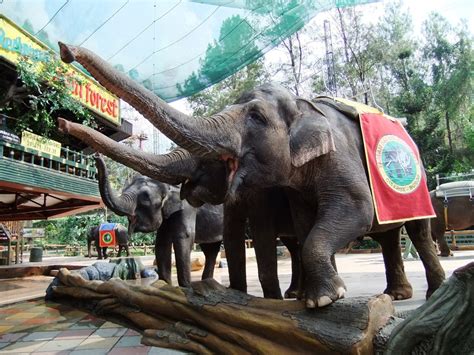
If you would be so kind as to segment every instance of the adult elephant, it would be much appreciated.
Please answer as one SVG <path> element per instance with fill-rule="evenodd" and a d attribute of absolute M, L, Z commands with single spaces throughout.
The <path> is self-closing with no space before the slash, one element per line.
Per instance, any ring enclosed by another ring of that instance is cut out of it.
<path fill-rule="evenodd" d="M 197 120 L 191 118 L 168 105 L 160 99 L 122 74 L 116 72 L 104 61 L 85 49 L 60 44 L 62 59 L 67 62 L 77 60 L 103 85 L 134 106 L 162 132 L 193 155 L 207 159 L 220 159 L 226 162 L 228 199 L 272 187 L 283 188 L 289 198 L 293 220 L 302 250 L 302 262 L 305 274 L 306 305 L 310 308 L 324 306 L 344 296 L 345 286 L 331 262 L 331 256 L 349 242 L 364 234 L 371 233 L 382 245 L 387 274 L 388 289 L 394 290 L 401 289 L 400 296 L 409 291 L 403 269 L 399 241 L 399 234 L 402 223 L 378 225 L 374 218 L 374 207 L 368 181 L 360 128 L 357 122 L 331 106 L 318 106 L 306 100 L 296 97 L 286 90 L 276 85 L 264 85 L 243 95 L 235 104 L 215 115 Z M 428 296 L 438 287 L 444 279 L 444 272 L 440 265 L 429 235 L 429 220 L 419 220 L 405 223 L 407 231 L 419 252 L 426 270 L 428 283 Z M 144 157 L 135 156 L 136 161 L 128 164 L 143 165 Z M 68 125 L 63 121 L 59 123 L 63 130 L 68 131 Z M 242 263 L 240 254 L 236 265 Z"/>
<path fill-rule="evenodd" d="M 128 229 L 129 236 L 136 232 L 156 232 L 155 249 L 159 278 L 171 284 L 171 273 L 172 263 L 171 256 L 173 247 L 175 254 L 178 282 L 179 286 L 189 286 L 191 277 L 190 270 L 190 256 L 192 248 L 194 242 L 199 243 L 206 259 L 202 279 L 212 278 L 216 260 L 222 240 L 222 229 L 223 217 L 222 206 L 205 205 L 196 209 L 180 199 L 179 192 L 166 184 L 142 175 L 136 175 L 132 180 L 122 191 L 119 196 L 110 185 L 107 168 L 103 159 L 99 154 L 95 156 L 99 182 L 99 189 L 104 202 L 115 214 L 127 216 L 129 222 Z"/>
<path fill-rule="evenodd" d="M 107 259 L 107 247 L 100 247 L 99 238 L 100 233 L 99 232 L 100 226 L 96 226 L 91 228 L 89 232 L 87 237 L 88 251 L 88 257 L 91 258 L 92 242 L 93 242 L 96 248 L 98 255 L 98 259 Z M 119 246 L 119 248 L 117 256 L 120 257 L 123 250 L 127 257 L 130 256 L 128 242 L 128 233 L 127 228 L 117 223 L 115 227 L 115 232 L 117 243 Z"/>
<path fill-rule="evenodd" d="M 451 251 L 444 236 L 447 230 L 464 230 L 474 225 L 474 181 L 461 181 L 457 182 L 453 182 L 440 185 L 437 189 L 430 192 L 431 201 L 436 214 L 436 218 L 431 219 L 431 232 L 433 240 L 437 242 L 440 250 L 440 255 L 446 257 L 452 255 Z"/>

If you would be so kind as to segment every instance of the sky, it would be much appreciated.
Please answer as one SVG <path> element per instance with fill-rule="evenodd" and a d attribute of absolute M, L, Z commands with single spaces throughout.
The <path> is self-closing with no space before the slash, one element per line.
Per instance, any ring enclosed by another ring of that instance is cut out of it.
<path fill-rule="evenodd" d="M 471 33 L 474 33 L 474 0 L 453 0 L 449 1 L 443 0 L 412 0 L 414 1 L 405 0 L 402 5 L 408 9 L 412 17 L 414 30 L 420 34 L 422 28 L 422 24 L 428 17 L 431 12 L 438 12 L 444 16 L 451 24 L 455 25 L 460 24 L 462 19 L 466 20 Z M 367 9 L 367 13 L 374 17 L 382 15 L 382 2 L 362 6 Z M 180 110 L 189 114 L 191 113 L 189 106 L 185 98 L 171 103 L 172 106 Z M 160 134 L 160 143 L 161 153 L 166 152 L 172 142 L 166 137 Z M 329 17 L 329 13 L 321 13 L 314 18 L 308 25 L 322 24 L 325 18 Z M 145 120 L 140 120 L 135 123 L 137 131 L 142 130 L 152 129 L 152 126 Z M 272 57 L 274 58 L 278 57 L 277 48 L 266 53 L 265 58 L 266 61 L 272 61 Z M 149 146 L 153 143 L 149 141 Z"/>

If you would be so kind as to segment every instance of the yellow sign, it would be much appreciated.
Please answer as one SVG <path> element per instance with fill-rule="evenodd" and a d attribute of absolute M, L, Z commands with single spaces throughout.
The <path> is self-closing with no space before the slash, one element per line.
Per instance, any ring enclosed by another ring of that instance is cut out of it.
<path fill-rule="evenodd" d="M 61 149 L 61 143 L 42 137 L 27 131 L 23 131 L 21 139 L 21 145 L 28 148 L 37 150 L 41 152 L 49 154 L 55 156 L 60 157 Z"/>
<path fill-rule="evenodd" d="M 86 75 L 72 65 L 66 65 L 71 78 L 71 95 L 78 100 L 85 106 L 105 118 L 117 125 L 121 125 L 120 114 L 119 99 Z M 45 62 L 55 55 L 48 47 L 12 22 L 4 16 L 0 14 L 0 56 L 15 64 L 20 60 L 21 56 L 27 56 L 33 60 L 39 62 Z"/>

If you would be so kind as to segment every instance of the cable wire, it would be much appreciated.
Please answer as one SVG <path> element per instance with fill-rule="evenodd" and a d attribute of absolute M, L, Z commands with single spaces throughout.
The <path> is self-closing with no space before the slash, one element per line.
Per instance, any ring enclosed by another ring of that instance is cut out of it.
<path fill-rule="evenodd" d="M 174 5 L 162 15 L 157 18 L 148 25 L 142 30 L 134 37 L 107 59 L 108 62 L 124 49 L 134 41 L 154 24 L 162 18 L 173 10 L 179 5 L 183 2 L 180 0 L 179 2 Z"/>
<path fill-rule="evenodd" d="M 253 29 L 256 34 L 245 44 L 236 51 L 230 54 L 224 62 L 218 64 L 225 64 L 237 54 L 243 50 L 256 40 L 259 36 L 263 34 L 270 26 L 265 27 L 259 32 L 255 31 L 255 29 L 251 26 L 247 20 L 247 15 L 242 21 L 231 30 L 222 38 L 217 42 L 220 43 L 242 23 L 245 22 Z M 203 52 L 187 61 L 180 64 L 174 67 L 166 69 L 162 71 L 152 75 L 159 75 L 166 72 L 176 69 L 200 57 L 205 54 L 207 50 Z M 280 17 L 289 12 L 294 10 L 301 5 L 297 5 L 279 14 Z M 170 85 L 172 86 L 160 87 L 155 90 L 170 88 L 176 85 Z M 295 23 L 291 28 L 292 29 L 299 26 L 299 23 Z M 257 7 L 259 8 L 252 9 L 251 13 L 253 13 L 260 8 L 264 6 Z M 144 80 L 145 81 L 151 78 L 151 76 Z M 269 48 L 268 44 L 265 48 Z"/>
<path fill-rule="evenodd" d="M 88 40 L 100 29 L 109 21 L 114 17 L 116 16 L 118 12 L 120 12 L 129 2 L 129 0 L 125 0 L 127 1 L 108 18 L 98 27 L 86 38 L 78 45 L 81 46 Z"/>
<path fill-rule="evenodd" d="M 156 75 L 162 74 L 166 72 L 171 71 L 189 63 L 205 54 L 207 50 L 206 48 L 206 50 L 184 62 L 174 67 L 170 68 L 168 68 L 160 72 L 156 73 L 154 73 L 144 80 L 145 81 Z M 246 19 L 250 16 L 248 15 L 244 18 L 221 38 L 219 40 L 217 43 L 221 43 L 243 23 L 245 22 L 253 31 L 254 32 L 256 32 L 254 28 L 250 24 Z M 266 6 L 263 4 L 255 8 L 250 11 L 252 13 Z"/>
<path fill-rule="evenodd" d="M 53 20 L 60 11 L 68 4 L 70 0 L 66 0 L 65 2 L 54 14 L 43 27 L 34 34 L 34 36 L 36 36 L 48 26 Z"/>
<path fill-rule="evenodd" d="M 218 64 L 223 65 L 226 63 L 236 55 L 247 47 L 257 38 L 271 26 L 267 26 L 258 33 L 249 41 L 244 45 L 234 52 L 230 54 L 225 61 Z M 284 37 L 289 35 L 296 29 L 301 26 L 300 21 L 296 21 L 290 28 L 288 28 Z M 259 53 L 265 53 L 274 46 L 273 45 L 272 41 L 263 48 L 259 49 Z M 176 87 L 176 85 L 170 85 L 157 88 L 153 88 L 152 87 L 153 91 L 166 89 Z M 213 80 L 213 84 L 222 80 L 226 77 L 227 73 L 222 74 L 217 80 Z M 282 16 L 290 11 L 295 9 L 300 6 L 298 4 L 279 15 Z M 242 68 L 244 63 L 242 63 L 234 69 L 234 73 Z M 177 99 L 183 97 L 179 95 L 170 99 L 172 100 Z M 173 68 L 175 69 L 187 63 L 183 63 Z M 157 75 L 172 69 L 168 69 L 156 74 Z M 203 88 L 210 86 L 211 85 L 204 85 Z"/>
<path fill-rule="evenodd" d="M 210 19 L 221 7 L 229 4 L 235 1 L 236 0 L 232 0 L 230 1 L 224 5 L 220 5 L 213 11 L 200 23 L 188 32 L 181 37 L 165 46 L 155 51 L 154 51 L 140 62 L 128 71 L 129 72 L 135 69 L 155 54 L 177 43 L 187 37 Z"/>

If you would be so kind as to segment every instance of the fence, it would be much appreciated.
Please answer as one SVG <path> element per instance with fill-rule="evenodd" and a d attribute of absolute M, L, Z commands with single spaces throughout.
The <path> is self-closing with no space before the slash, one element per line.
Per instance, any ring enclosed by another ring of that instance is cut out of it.
<path fill-rule="evenodd" d="M 56 171 L 89 179 L 96 180 L 96 175 L 97 171 L 95 167 L 95 163 L 92 156 L 88 155 L 65 148 L 61 148 L 61 156 L 59 157 L 53 156 L 49 154 L 43 153 L 33 149 L 27 148 L 21 145 L 0 140 L 0 156 L 14 160 L 38 166 Z"/>

